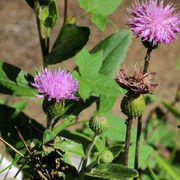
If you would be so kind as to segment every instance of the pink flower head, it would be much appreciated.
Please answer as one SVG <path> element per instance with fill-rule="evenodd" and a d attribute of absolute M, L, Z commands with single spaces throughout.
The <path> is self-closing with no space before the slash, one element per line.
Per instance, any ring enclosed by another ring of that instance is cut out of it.
<path fill-rule="evenodd" d="M 77 91 L 78 87 L 78 83 L 76 79 L 73 80 L 72 78 L 72 74 L 71 73 L 64 70 L 62 70 L 58 69 L 53 72 L 52 73 L 50 69 L 45 68 L 42 72 L 40 72 L 36 75 L 34 79 L 34 83 L 31 83 L 37 90 L 39 93 L 40 94 L 36 96 L 39 98 L 41 98 L 48 97 L 48 101 L 50 101 L 52 99 L 56 99 L 56 102 L 58 102 L 61 100 L 70 99 L 74 100 L 78 100 L 78 97 L 75 97 L 73 94 Z"/>
<path fill-rule="evenodd" d="M 176 33 L 180 32 L 180 21 L 179 14 L 173 13 L 176 8 L 174 7 L 172 3 L 170 3 L 165 6 L 164 5 L 164 1 L 162 0 L 149 0 L 143 1 L 141 5 L 138 0 L 137 0 L 134 6 L 134 10 L 130 9 L 128 9 L 131 15 L 128 19 L 130 23 L 129 25 L 130 29 L 134 32 L 135 36 L 138 37 L 142 38 L 142 41 L 146 41 L 150 42 L 154 46 L 160 43 L 171 44 L 172 40 L 176 39 Z"/>

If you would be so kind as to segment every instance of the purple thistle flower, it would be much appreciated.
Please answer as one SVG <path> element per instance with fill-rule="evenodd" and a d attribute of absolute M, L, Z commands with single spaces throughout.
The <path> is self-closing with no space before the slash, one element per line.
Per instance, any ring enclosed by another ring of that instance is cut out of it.
<path fill-rule="evenodd" d="M 143 41 L 147 41 L 151 43 L 152 43 L 153 47 L 159 43 L 171 44 L 172 40 L 176 39 L 176 33 L 180 32 L 180 21 L 179 14 L 173 13 L 176 8 L 174 7 L 172 3 L 167 4 L 164 8 L 164 1 L 162 0 L 146 0 L 148 1 L 143 1 L 141 5 L 139 2 L 140 1 L 136 1 L 135 5 L 133 5 L 134 10 L 130 9 L 128 9 L 131 15 L 128 19 L 130 23 L 131 24 L 127 24 L 134 33 L 136 37 L 140 37 Z"/>
<path fill-rule="evenodd" d="M 78 87 L 78 82 L 75 78 L 75 80 L 72 79 L 72 75 L 71 73 L 64 70 L 62 70 L 58 69 L 53 72 L 52 73 L 50 69 L 45 68 L 42 72 L 40 72 L 36 75 L 34 79 L 34 83 L 31 83 L 37 90 L 39 93 L 39 95 L 37 95 L 37 98 L 41 98 L 48 97 L 48 101 L 52 100 L 50 99 L 55 99 L 57 103 L 58 102 L 61 100 L 71 99 L 74 100 L 79 100 L 79 98 L 74 96 L 73 94 L 77 91 Z"/>

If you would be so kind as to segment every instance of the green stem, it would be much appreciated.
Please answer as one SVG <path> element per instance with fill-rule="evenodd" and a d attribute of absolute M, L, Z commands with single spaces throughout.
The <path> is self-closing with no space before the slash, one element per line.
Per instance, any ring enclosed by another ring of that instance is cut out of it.
<path fill-rule="evenodd" d="M 87 164 L 87 162 L 90 157 L 91 151 L 96 142 L 96 141 L 98 137 L 98 136 L 95 132 L 93 138 L 91 142 L 87 148 L 84 160 L 83 161 L 82 167 L 78 177 L 78 180 L 83 180 L 84 176 L 85 176 L 85 172 Z"/>
<path fill-rule="evenodd" d="M 47 116 L 47 129 L 50 129 L 51 131 L 52 127 L 52 123 L 54 118 Z"/>
<path fill-rule="evenodd" d="M 42 54 L 43 64 L 44 68 L 46 66 L 45 63 L 45 58 L 48 54 L 48 51 L 47 46 L 48 46 L 50 45 L 46 45 L 50 43 L 48 41 L 47 44 L 46 43 L 46 38 L 44 30 L 44 27 L 42 23 L 39 18 L 39 17 L 41 14 L 41 9 L 40 5 L 39 0 L 34 0 L 34 5 L 35 9 L 36 19 L 37 26 L 39 37 L 41 48 Z"/>
<path fill-rule="evenodd" d="M 128 118 L 126 121 L 126 128 L 127 126 L 126 130 L 126 134 L 125 149 L 124 164 L 124 166 L 128 166 L 129 151 L 130 142 L 131 134 L 131 130 L 133 118 Z"/>
<path fill-rule="evenodd" d="M 140 173 L 138 170 L 139 170 L 139 154 L 140 144 L 140 140 L 142 128 L 142 117 L 141 115 L 138 119 L 137 125 L 138 125 L 137 129 L 137 133 L 136 144 L 135 157 L 134 168 Z M 153 49 L 152 48 L 148 48 L 147 51 L 145 58 L 144 65 L 143 74 L 146 74 L 148 71 L 150 61 L 151 57 L 151 53 Z M 134 178 L 134 180 L 137 180 L 137 178 Z"/>
<path fill-rule="evenodd" d="M 142 116 L 140 116 L 139 118 L 138 116 L 137 127 L 138 130 L 137 131 L 136 142 L 136 146 L 135 155 L 134 170 L 135 168 L 138 172 L 139 166 L 139 156 L 140 142 L 142 127 Z M 135 177 L 134 180 L 136 180 L 139 178 Z"/>

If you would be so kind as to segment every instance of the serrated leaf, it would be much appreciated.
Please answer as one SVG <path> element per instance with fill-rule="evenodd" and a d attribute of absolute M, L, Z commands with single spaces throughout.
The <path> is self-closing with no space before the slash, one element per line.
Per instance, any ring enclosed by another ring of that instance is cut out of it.
<path fill-rule="evenodd" d="M 0 93 L 2 93 L 10 95 L 25 97 L 34 97 L 36 92 L 30 85 L 30 81 L 31 83 L 33 81 L 33 77 L 27 73 L 23 72 L 22 70 L 17 67 L 2 61 L 0 61 Z"/>
<path fill-rule="evenodd" d="M 78 65 L 79 71 L 79 75 L 77 71 L 74 71 L 73 74 L 78 81 L 79 83 L 79 89 L 78 91 L 83 100 L 86 100 L 90 95 L 95 96 L 103 95 L 106 96 L 117 96 L 121 94 L 122 94 L 119 87 L 115 81 L 107 76 L 99 73 L 99 69 L 101 68 L 102 62 L 102 51 L 98 52 L 94 54 L 89 54 L 87 50 L 83 49 L 75 58 L 76 64 Z"/>
<path fill-rule="evenodd" d="M 101 50 L 103 50 L 103 61 L 100 73 L 105 74 L 113 78 L 119 68 L 120 65 L 125 57 L 126 54 L 132 38 L 132 34 L 130 30 L 125 30 L 113 34 L 108 37 L 99 43 L 96 47 L 92 49 L 91 53 L 95 53 Z"/>
<path fill-rule="evenodd" d="M 46 57 L 46 63 L 49 64 L 54 64 L 62 62 L 62 61 L 72 57 L 79 51 L 80 51 L 87 42 L 89 38 L 90 33 L 90 29 L 87 27 L 83 27 L 77 26 L 74 24 L 67 24 L 60 30 L 59 34 L 50 54 Z"/>
<path fill-rule="evenodd" d="M 121 2 L 121 0 L 88 0 L 78 0 L 78 1 L 80 8 L 87 10 L 85 11 L 91 13 L 91 18 L 92 22 L 96 24 L 101 30 L 104 30 L 106 23 L 107 19 L 107 15 L 108 16 L 114 12 L 120 4 Z"/>
<path fill-rule="evenodd" d="M 112 179 L 121 179 L 128 178 L 137 177 L 138 174 L 136 170 L 128 168 L 124 166 L 116 164 L 99 164 L 101 165 L 97 165 L 94 169 L 93 167 L 90 172 L 85 173 L 86 175 L 99 178 Z"/>
<path fill-rule="evenodd" d="M 76 142 L 71 140 L 63 140 L 59 141 L 55 141 L 54 146 L 55 149 L 59 149 L 66 152 L 66 151 L 77 155 L 83 157 L 84 157 L 84 152 L 82 144 Z"/>

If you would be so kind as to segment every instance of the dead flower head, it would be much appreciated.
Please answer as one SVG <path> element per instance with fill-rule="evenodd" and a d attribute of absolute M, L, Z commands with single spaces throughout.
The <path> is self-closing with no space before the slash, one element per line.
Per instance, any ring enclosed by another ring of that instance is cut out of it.
<path fill-rule="evenodd" d="M 120 69 L 116 75 L 115 79 L 118 84 L 123 88 L 127 90 L 128 90 L 129 93 L 140 94 L 145 94 L 153 92 L 151 91 L 159 84 L 153 83 L 155 72 L 151 72 L 149 73 L 143 74 L 142 69 L 137 69 L 135 65 L 134 71 L 134 75 L 132 77 L 127 74 L 127 70 L 126 70 L 125 66 L 121 69 Z"/>

